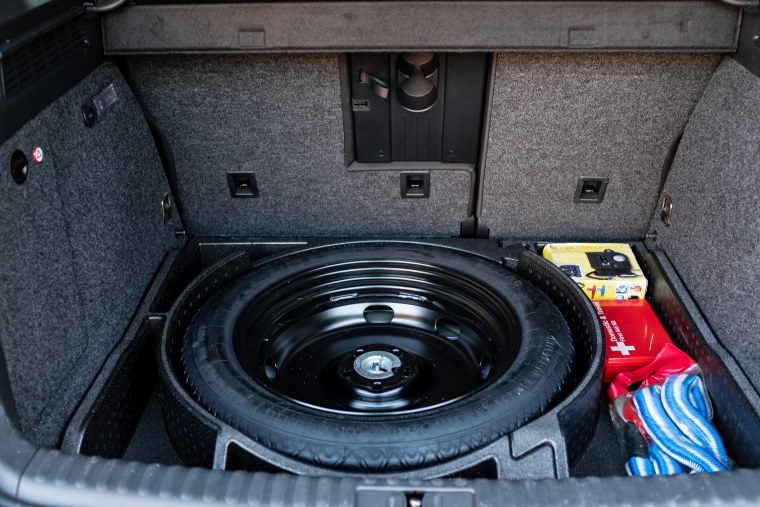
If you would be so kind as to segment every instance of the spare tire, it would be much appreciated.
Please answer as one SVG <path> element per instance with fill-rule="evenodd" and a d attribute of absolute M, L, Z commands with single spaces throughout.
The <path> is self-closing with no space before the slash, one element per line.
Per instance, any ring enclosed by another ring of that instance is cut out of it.
<path fill-rule="evenodd" d="M 445 248 L 387 244 L 367 244 L 311 250 L 263 262 L 215 295 L 199 311 L 185 334 L 180 356 L 189 390 L 215 417 L 275 451 L 312 464 L 360 472 L 400 471 L 440 463 L 491 443 L 540 415 L 557 402 L 567 385 L 574 351 L 570 331 L 560 312 L 546 296 L 524 279 L 493 261 Z"/>

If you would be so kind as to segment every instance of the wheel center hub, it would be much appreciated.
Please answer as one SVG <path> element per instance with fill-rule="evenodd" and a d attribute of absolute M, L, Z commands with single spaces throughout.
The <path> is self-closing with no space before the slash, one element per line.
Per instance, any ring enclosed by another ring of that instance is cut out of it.
<path fill-rule="evenodd" d="M 351 388 L 353 395 L 359 400 L 372 400 L 377 403 L 380 398 L 393 397 L 399 395 L 399 389 L 404 389 L 414 381 L 419 372 L 419 364 L 414 355 L 397 347 L 389 346 L 382 344 L 376 344 L 358 348 L 344 355 L 337 365 L 335 372 L 343 383 Z"/>
<path fill-rule="evenodd" d="M 378 350 L 363 353 L 356 358 L 353 363 L 353 368 L 358 374 L 367 379 L 374 380 L 380 380 L 389 378 L 393 376 L 402 363 L 399 357 L 389 352 Z"/>

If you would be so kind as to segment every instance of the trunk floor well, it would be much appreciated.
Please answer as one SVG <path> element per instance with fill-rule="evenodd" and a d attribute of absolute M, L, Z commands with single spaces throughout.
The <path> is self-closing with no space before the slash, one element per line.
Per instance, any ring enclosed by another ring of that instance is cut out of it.
<path fill-rule="evenodd" d="M 142 355 L 152 353 L 144 349 L 151 346 L 146 341 L 127 338 L 110 357 L 93 388 L 76 414 L 66 434 L 65 449 L 69 452 L 81 452 L 83 448 L 91 449 L 87 454 L 99 454 L 98 449 L 103 448 L 106 456 L 120 456 L 131 440 L 135 439 L 134 426 L 130 432 L 124 432 L 125 425 L 132 424 L 120 418 L 114 426 L 119 428 L 112 438 L 125 439 L 123 443 L 117 442 L 104 443 L 97 433 L 99 427 L 103 427 L 108 417 L 113 417 L 110 407 L 115 404 L 130 410 L 143 410 L 133 404 L 125 404 L 123 395 L 119 394 L 119 390 L 145 386 L 144 382 L 137 384 L 128 380 L 135 374 L 125 371 L 119 373 L 113 368 L 121 368 L 125 365 L 134 364 L 133 368 L 138 369 L 141 362 L 132 360 L 122 361 L 123 356 L 134 356 L 134 351 Z M 290 243 L 281 241 L 246 242 L 238 243 L 213 240 L 194 240 L 180 251 L 170 255 L 148 292 L 149 296 L 143 303 L 143 308 L 155 307 L 152 301 L 163 301 L 159 308 L 166 308 L 169 303 L 196 274 L 201 272 L 221 258 L 227 259 L 232 252 L 248 251 L 248 255 L 241 257 L 245 262 L 291 248 L 299 250 L 317 248 L 321 245 L 335 244 L 335 240 L 299 241 Z M 513 249 L 496 241 L 451 239 L 447 240 L 418 240 L 417 243 L 443 246 L 497 260 L 519 254 L 525 247 L 517 243 Z M 535 426 L 533 430 L 514 436 L 519 440 L 514 444 L 523 447 L 523 452 L 527 452 L 528 441 L 536 430 Z M 148 318 L 162 328 L 164 317 L 154 311 L 153 316 Z M 542 474 L 548 473 L 554 467 L 545 463 L 541 466 Z M 145 326 L 133 324 L 133 332 L 141 333 Z M 545 428 L 551 433 L 555 430 L 551 424 Z M 516 460 L 515 465 L 504 463 L 508 467 L 521 466 Z M 137 421 L 135 417 L 128 415 L 126 419 Z M 148 393 L 138 397 L 147 400 Z M 587 422 L 584 427 L 589 428 L 593 425 Z M 99 395 L 102 389 L 105 397 Z M 457 467 L 447 467 L 453 471 Z M 338 244 L 347 242 L 338 240 Z M 160 332 L 157 326 L 154 332 Z M 582 447 L 576 452 L 582 452 Z"/>
<path fill-rule="evenodd" d="M 675 322 L 674 337 L 686 332 L 687 340 L 687 350 L 707 366 L 708 385 L 725 386 L 725 366 L 721 366 L 721 355 L 704 348 L 693 328 L 685 327 L 684 318 L 678 316 L 677 300 L 671 293 L 676 290 L 676 297 L 686 295 L 677 279 L 673 289 L 665 277 L 676 277 L 675 272 L 660 269 L 653 258 L 640 243 L 634 245 L 640 263 L 644 266 L 651 283 L 650 295 L 657 310 L 660 304 L 665 305 L 664 313 L 657 311 L 666 322 Z M 252 259 L 290 248 L 302 248 L 308 244 L 312 246 L 329 243 L 328 239 L 312 242 L 294 242 L 289 244 L 283 241 L 235 243 L 220 241 L 200 242 L 197 247 L 189 245 L 176 258 L 176 270 L 166 268 L 167 278 L 155 280 L 155 285 L 160 285 L 157 298 L 174 298 L 180 288 L 168 283 L 178 275 L 182 285 L 187 283 L 193 273 L 200 271 L 236 250 L 247 250 Z M 571 477 L 624 475 L 624 459 L 618 438 L 609 416 L 607 403 L 604 399 L 599 410 L 599 423 L 596 427 L 590 444 L 575 462 L 571 464 Z M 158 407 L 159 400 L 155 392 L 130 440 L 126 457 L 143 461 L 159 460 L 168 464 L 175 463 L 176 456 L 166 444 L 168 439 Z M 746 437 L 748 431 L 752 431 L 750 421 L 757 419 L 756 415 L 742 415 L 743 405 L 734 405 L 735 409 L 730 409 L 734 399 L 741 401 L 742 392 L 720 389 L 714 392 L 714 396 L 721 396 L 715 403 L 719 410 L 719 424 L 726 428 L 738 428 L 738 435 Z M 499 242 L 488 240 L 450 240 L 451 244 L 467 249 L 468 243 L 480 242 L 481 252 L 484 244 L 493 248 L 493 256 L 502 250 Z M 733 453 L 743 465 L 753 464 L 759 457 L 744 451 Z M 730 431 L 728 442 L 734 450 L 737 446 L 735 435 Z M 746 422 L 737 422 L 735 415 L 723 416 L 735 412 Z M 751 393 L 744 391 L 745 397 Z M 194 248 L 194 254 L 188 254 Z"/>

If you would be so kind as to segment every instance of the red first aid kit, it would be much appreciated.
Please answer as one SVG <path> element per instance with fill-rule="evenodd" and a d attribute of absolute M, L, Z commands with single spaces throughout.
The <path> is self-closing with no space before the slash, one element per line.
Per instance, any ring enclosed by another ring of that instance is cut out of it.
<path fill-rule="evenodd" d="M 649 304 L 646 300 L 602 301 L 596 300 L 592 302 L 600 318 L 606 339 L 606 356 L 603 377 L 604 382 L 610 382 L 619 372 L 630 371 L 652 362 L 665 345 L 673 343 Z"/>

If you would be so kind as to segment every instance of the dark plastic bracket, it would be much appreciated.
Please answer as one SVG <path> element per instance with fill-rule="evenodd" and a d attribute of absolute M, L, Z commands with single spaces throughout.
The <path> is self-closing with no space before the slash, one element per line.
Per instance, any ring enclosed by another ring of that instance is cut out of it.
<path fill-rule="evenodd" d="M 259 191 L 255 176 L 255 174 L 251 172 L 229 172 L 226 175 L 231 197 L 236 198 L 255 198 L 259 197 Z"/>
<path fill-rule="evenodd" d="M 576 203 L 591 204 L 602 204 L 606 191 L 608 183 L 608 178 L 588 177 L 583 177 L 578 180 L 575 192 L 574 201 Z"/>
<path fill-rule="evenodd" d="M 756 9 L 744 10 L 741 20 L 741 28 L 738 37 L 738 46 L 737 51 L 733 58 L 744 67 L 757 76 L 760 76 L 760 12 Z"/>
<path fill-rule="evenodd" d="M 460 238 L 467 238 L 488 239 L 490 235 L 490 230 L 485 223 L 479 217 L 471 216 L 460 223 Z"/>
<path fill-rule="evenodd" d="M 402 198 L 428 198 L 430 194 L 430 172 L 405 172 L 400 174 L 400 192 Z"/>
<path fill-rule="evenodd" d="M 351 53 L 347 59 L 349 68 L 345 71 L 344 93 L 350 93 L 350 102 L 344 101 L 344 109 L 350 105 L 352 129 L 347 140 L 353 142 L 352 150 L 359 163 L 382 163 L 408 161 L 436 161 L 444 163 L 475 163 L 478 156 L 489 57 L 484 53 L 443 53 L 419 52 L 415 53 Z"/>
<path fill-rule="evenodd" d="M 163 328 L 164 320 L 163 315 L 151 315 L 149 306 L 157 297 L 177 257 L 177 252 L 171 252 L 164 261 L 156 276 L 156 282 L 152 284 L 123 338 L 110 355 L 65 429 L 61 447 L 65 452 L 119 458 L 123 455 L 153 389 L 157 378 L 155 354 L 151 353 Z M 119 408 L 119 417 L 113 417 L 114 406 Z"/>

